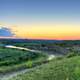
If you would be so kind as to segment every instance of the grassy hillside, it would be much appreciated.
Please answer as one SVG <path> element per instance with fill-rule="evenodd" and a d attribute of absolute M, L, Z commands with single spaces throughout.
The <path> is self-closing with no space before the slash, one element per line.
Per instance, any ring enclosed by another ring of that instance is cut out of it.
<path fill-rule="evenodd" d="M 0 74 L 7 73 L 11 71 L 12 71 L 16 70 L 14 71 L 21 69 L 33 67 L 33 65 L 37 65 L 39 63 L 44 61 L 47 57 L 48 56 L 41 53 L 37 53 L 28 51 L 13 49 L 3 48 L 0 47 Z"/>
<path fill-rule="evenodd" d="M 39 68 L 32 70 L 31 72 L 20 75 L 17 76 L 9 80 L 80 80 L 80 56 L 76 56 L 74 57 L 68 58 L 64 58 L 61 60 L 54 60 L 46 64 L 45 64 Z"/>

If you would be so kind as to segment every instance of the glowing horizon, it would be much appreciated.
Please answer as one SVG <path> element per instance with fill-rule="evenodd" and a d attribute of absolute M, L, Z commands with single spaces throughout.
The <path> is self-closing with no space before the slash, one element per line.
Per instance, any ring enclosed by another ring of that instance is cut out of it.
<path fill-rule="evenodd" d="M 18 38 L 22 38 L 37 39 L 57 39 L 59 40 L 64 39 L 68 39 L 66 40 L 71 39 L 80 39 L 79 34 L 80 36 L 80 29 L 78 29 L 80 28 L 76 28 L 76 25 L 67 24 L 69 25 L 65 24 L 53 24 L 55 25 L 52 24 L 51 26 L 51 22 L 50 24 L 35 24 L 31 25 L 28 27 L 24 27 L 20 26 L 22 27 L 19 26 L 15 27 L 11 27 L 12 32 L 16 34 L 15 36 Z M 77 25 L 77 27 L 79 27 L 79 25 Z M 52 27 L 55 26 L 57 27 Z"/>

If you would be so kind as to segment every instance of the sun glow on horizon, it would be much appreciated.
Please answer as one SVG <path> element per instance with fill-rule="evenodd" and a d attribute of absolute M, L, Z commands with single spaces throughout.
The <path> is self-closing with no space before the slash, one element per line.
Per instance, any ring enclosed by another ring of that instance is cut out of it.
<path fill-rule="evenodd" d="M 80 28 L 79 27 L 80 25 L 76 25 L 66 24 L 53 24 L 55 25 L 51 24 L 34 24 L 28 27 L 24 26 L 26 27 L 19 26 L 15 27 L 10 27 L 12 32 L 15 33 L 16 38 L 21 38 L 36 39 L 58 39 L 59 40 L 64 39 L 68 40 L 69 39 L 80 39 L 80 35 L 79 37 L 80 33 Z"/>

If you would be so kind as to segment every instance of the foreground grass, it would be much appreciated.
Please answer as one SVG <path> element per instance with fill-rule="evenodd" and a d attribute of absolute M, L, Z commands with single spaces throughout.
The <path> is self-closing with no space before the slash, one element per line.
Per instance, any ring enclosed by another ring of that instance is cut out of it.
<path fill-rule="evenodd" d="M 31 72 L 16 76 L 17 77 L 13 77 L 13 78 L 9 80 L 80 80 L 80 56 L 74 56 L 76 57 L 66 58 L 65 58 L 61 60 L 54 60 L 46 64 L 45 64 L 39 68 L 32 70 Z"/>

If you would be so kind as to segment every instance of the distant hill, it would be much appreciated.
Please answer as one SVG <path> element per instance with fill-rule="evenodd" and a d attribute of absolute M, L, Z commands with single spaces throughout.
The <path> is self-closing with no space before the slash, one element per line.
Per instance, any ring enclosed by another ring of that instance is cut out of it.
<path fill-rule="evenodd" d="M 27 42 L 27 39 L 16 39 L 6 38 L 8 39 L 1 38 L 0 41 L 5 42 L 3 41 L 10 42 Z"/>
<path fill-rule="evenodd" d="M 46 42 L 51 43 L 58 42 L 62 42 L 62 40 L 41 40 L 29 39 L 20 39 L 22 38 L 16 39 L 17 38 L 13 39 L 9 38 L 4 39 L 6 38 L 0 38 L 0 41 L 4 42 L 2 41 L 13 42 L 39 42 L 37 43 L 42 42 Z"/>

